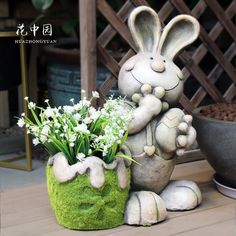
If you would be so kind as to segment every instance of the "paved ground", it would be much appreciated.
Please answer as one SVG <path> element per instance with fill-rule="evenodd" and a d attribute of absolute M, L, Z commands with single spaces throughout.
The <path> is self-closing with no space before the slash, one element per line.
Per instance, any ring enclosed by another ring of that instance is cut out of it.
<path fill-rule="evenodd" d="M 20 187 L 25 187 L 33 185 L 37 185 L 40 184 L 45 183 L 46 179 L 45 174 L 45 168 L 46 162 L 35 160 L 33 160 L 33 171 L 31 171 L 31 172 L 18 170 L 3 168 L 0 167 L 0 191 L 3 192 L 12 189 Z M 17 164 L 24 163 L 24 161 L 22 160 L 17 162 Z M 0 158 L 1 160 L 1 155 Z"/>

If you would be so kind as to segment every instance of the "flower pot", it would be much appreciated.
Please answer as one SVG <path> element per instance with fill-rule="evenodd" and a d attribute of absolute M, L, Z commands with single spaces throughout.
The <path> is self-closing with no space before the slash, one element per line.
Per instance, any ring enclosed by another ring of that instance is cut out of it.
<path fill-rule="evenodd" d="M 85 230 L 103 229 L 112 228 L 124 224 L 124 212 L 129 190 L 130 176 L 129 167 L 125 163 L 123 159 L 117 159 L 110 164 L 107 164 L 97 157 L 88 157 L 83 161 L 70 166 L 62 153 L 58 153 L 53 158 L 51 158 L 47 167 L 47 187 L 51 205 L 59 224 L 70 229 Z M 64 173 L 68 173 L 67 177 Z"/>
<path fill-rule="evenodd" d="M 79 102 L 80 98 L 81 89 L 80 68 L 80 52 L 77 48 L 78 48 L 78 44 L 75 40 L 71 39 L 63 39 L 60 43 L 56 45 L 52 45 L 45 47 L 44 51 L 47 58 L 47 80 L 48 94 L 50 101 L 53 106 L 67 105 L 70 103 L 70 99 L 74 97 L 75 102 Z M 110 73 L 107 68 L 98 61 L 97 72 L 97 77 L 96 84 L 98 88 L 105 80 Z M 110 94 L 118 94 L 117 85 L 110 92 Z"/>
<path fill-rule="evenodd" d="M 218 181 L 229 187 L 236 188 L 236 144 L 235 146 L 236 138 L 236 122 L 227 121 L 214 119 L 215 118 L 209 118 L 201 114 L 202 109 L 206 109 L 206 107 L 200 107 L 193 112 L 193 124 L 196 129 L 198 134 L 197 138 L 200 148 L 206 155 L 206 157 L 211 166 L 215 169 L 216 173 L 216 177 Z"/>

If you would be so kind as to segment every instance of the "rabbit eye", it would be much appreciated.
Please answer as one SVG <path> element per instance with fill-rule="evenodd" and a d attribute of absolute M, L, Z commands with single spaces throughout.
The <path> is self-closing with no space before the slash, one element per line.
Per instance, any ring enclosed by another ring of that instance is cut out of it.
<path fill-rule="evenodd" d="M 149 58 L 152 60 L 155 58 L 151 57 Z"/>
<path fill-rule="evenodd" d="M 164 64 L 166 61 L 167 60 L 163 60 Z"/>

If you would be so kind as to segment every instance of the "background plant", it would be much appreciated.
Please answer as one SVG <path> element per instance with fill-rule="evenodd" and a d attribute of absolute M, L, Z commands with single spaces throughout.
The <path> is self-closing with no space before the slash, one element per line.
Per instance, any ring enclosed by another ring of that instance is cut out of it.
<path fill-rule="evenodd" d="M 38 107 L 35 103 L 28 101 L 28 98 L 24 98 L 28 103 L 28 107 L 32 115 L 32 119 L 22 114 L 22 117 L 18 119 L 18 125 L 21 127 L 26 127 L 28 133 L 34 135 L 33 142 L 34 145 L 42 144 L 51 157 L 52 156 L 59 152 L 63 152 L 70 165 L 82 160 L 88 156 L 93 155 L 100 157 L 107 163 L 111 163 L 117 155 L 130 159 L 132 158 L 121 153 L 122 146 L 123 146 L 128 135 L 127 126 L 128 122 L 132 119 L 132 112 L 126 112 L 124 108 L 124 99 L 120 97 L 116 99 L 110 97 L 106 102 L 103 108 L 98 110 L 91 106 L 91 101 L 84 99 L 75 105 L 73 99 L 71 99 L 72 105 L 60 107 L 51 107 L 48 100 L 45 100 L 47 106 L 46 108 Z M 93 98 L 98 98 L 98 93 L 93 91 Z M 38 116 L 36 115 L 38 109 L 39 111 Z"/>

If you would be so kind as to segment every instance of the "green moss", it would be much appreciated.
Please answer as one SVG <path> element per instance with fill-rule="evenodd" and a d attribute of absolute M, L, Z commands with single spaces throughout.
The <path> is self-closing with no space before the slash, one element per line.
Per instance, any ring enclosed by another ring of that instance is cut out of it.
<path fill-rule="evenodd" d="M 112 228 L 124 224 L 124 215 L 125 205 L 128 198 L 129 186 L 123 190 L 119 188 L 116 171 L 105 170 L 105 177 L 106 181 L 104 186 L 100 189 L 96 189 L 91 186 L 89 178 L 86 174 L 77 177 L 72 181 L 65 183 L 60 183 L 56 181 L 51 167 L 47 165 L 47 180 L 48 192 L 52 208 L 56 216 L 58 223 L 68 228 L 73 229 L 88 230 Z M 130 170 L 129 175 L 130 177 Z"/>

